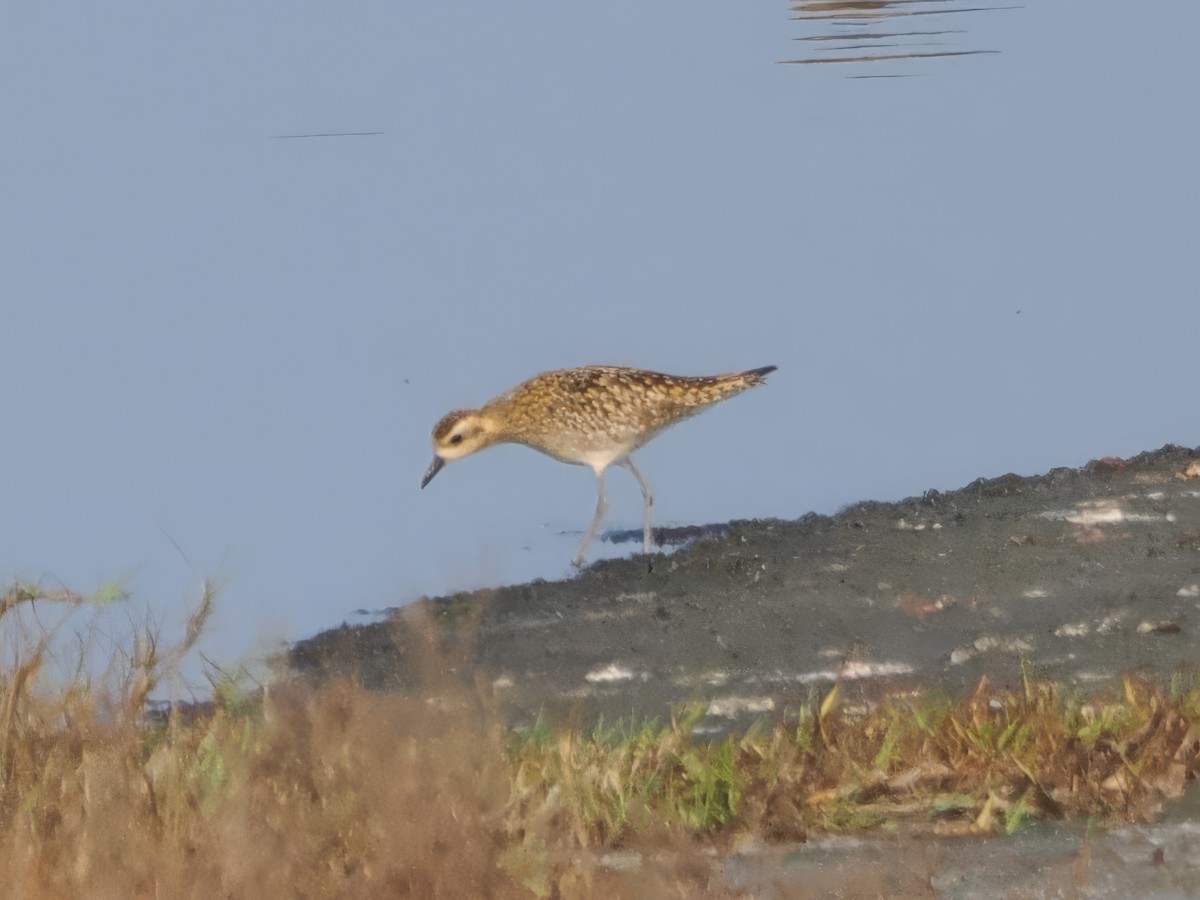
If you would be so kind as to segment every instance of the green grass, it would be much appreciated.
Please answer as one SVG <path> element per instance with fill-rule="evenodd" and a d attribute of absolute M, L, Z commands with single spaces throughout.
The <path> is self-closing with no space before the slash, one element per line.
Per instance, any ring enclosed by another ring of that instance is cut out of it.
<path fill-rule="evenodd" d="M 796 698 L 798 711 L 713 743 L 692 739 L 703 707 L 682 709 L 669 721 L 605 721 L 587 729 L 540 722 L 520 735 L 502 724 L 484 679 L 465 685 L 431 663 L 428 683 L 413 692 L 373 693 L 345 680 L 318 687 L 280 677 L 262 688 L 242 671 L 209 666 L 215 703 L 209 711 L 147 718 L 146 700 L 195 645 L 216 600 L 208 590 L 173 644 L 138 626 L 107 660 L 65 660 L 58 650 L 55 678 L 47 667 L 57 635 L 38 630 L 20 610 L 53 603 L 86 618 L 91 599 L 19 584 L 0 597 L 0 630 L 10 653 L 0 673 L 0 879 L 16 897 L 114 896 L 585 896 L 622 893 L 624 883 L 664 896 L 691 896 L 706 889 L 715 867 L 705 848 L 730 849 L 747 839 L 791 843 L 816 833 L 904 829 L 946 834 L 1007 834 L 1052 817 L 1114 822 L 1153 817 L 1163 801 L 1178 795 L 1200 766 L 1200 677 L 1186 670 L 1160 686 L 1132 677 L 1087 697 L 1028 674 L 1018 691 L 996 691 L 984 680 L 966 697 L 931 694 L 883 697 L 871 706 L 843 709 L 840 689 Z M 642 851 L 639 870 L 628 874 L 596 862 L 605 851 Z M 84 656 L 100 645 L 86 640 L 75 643 Z"/>

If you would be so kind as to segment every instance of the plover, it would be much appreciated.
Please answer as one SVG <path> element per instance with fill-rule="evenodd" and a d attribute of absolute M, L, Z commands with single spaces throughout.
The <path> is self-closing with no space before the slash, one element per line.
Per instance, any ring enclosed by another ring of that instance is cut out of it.
<path fill-rule="evenodd" d="M 434 458 L 421 481 L 422 490 L 447 463 L 503 442 L 523 444 L 566 463 L 590 466 L 598 477 L 597 509 L 571 563 L 580 566 L 607 509 L 604 473 L 613 463 L 629 470 L 639 484 L 644 498 L 644 552 L 650 553 L 653 498 L 650 487 L 630 455 L 663 430 L 749 388 L 765 383 L 765 377 L 777 368 L 769 366 L 731 374 L 698 377 L 676 376 L 625 367 L 589 366 L 543 373 L 494 398 L 477 410 L 459 409 L 446 414 L 432 430 Z"/>

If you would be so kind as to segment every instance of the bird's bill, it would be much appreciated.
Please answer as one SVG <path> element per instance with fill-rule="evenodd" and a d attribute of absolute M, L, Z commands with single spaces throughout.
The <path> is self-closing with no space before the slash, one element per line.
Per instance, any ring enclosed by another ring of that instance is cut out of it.
<path fill-rule="evenodd" d="M 423 477 L 420 485 L 422 489 L 432 480 L 445 464 L 446 461 L 441 457 L 436 455 Z"/>

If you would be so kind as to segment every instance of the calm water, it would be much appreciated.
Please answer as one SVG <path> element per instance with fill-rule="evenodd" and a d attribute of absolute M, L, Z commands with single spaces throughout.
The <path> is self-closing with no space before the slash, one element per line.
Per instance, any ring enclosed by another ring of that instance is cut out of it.
<path fill-rule="evenodd" d="M 119 579 L 172 633 L 204 576 L 227 584 L 206 653 L 223 660 L 427 593 L 561 575 L 595 502 L 593 475 L 509 446 L 452 465 L 422 493 L 430 427 L 448 409 L 477 404 L 541 370 L 601 361 L 696 374 L 778 364 L 770 384 L 665 434 L 638 455 L 665 525 L 830 511 L 863 498 L 893 499 L 1009 471 L 1028 473 L 1175 442 L 1199 444 L 1194 395 L 1199 120 L 1191 113 L 1200 62 L 1191 45 L 1200 7 L 1172 6 L 1169 21 L 1124 3 L 989 4 L 965 2 L 705 3 L 472 10 L 365 2 L 351 10 L 251 11 L 232 3 L 154 12 L 127 4 L 80 16 L 28 6 L 4 29 L 0 50 L 23 86 L 9 98 L 5 207 L 5 441 L 0 574 L 84 590 Z M 638 527 L 638 487 L 619 470 L 609 475 L 612 528 Z"/>

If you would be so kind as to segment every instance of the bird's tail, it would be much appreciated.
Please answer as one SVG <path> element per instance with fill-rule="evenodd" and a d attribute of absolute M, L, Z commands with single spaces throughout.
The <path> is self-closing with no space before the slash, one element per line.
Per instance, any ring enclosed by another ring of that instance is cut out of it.
<path fill-rule="evenodd" d="M 775 371 L 777 367 L 773 365 L 745 371 L 740 373 L 735 377 L 742 379 L 747 387 L 757 386 L 766 383 L 765 379 L 767 375 Z"/>

